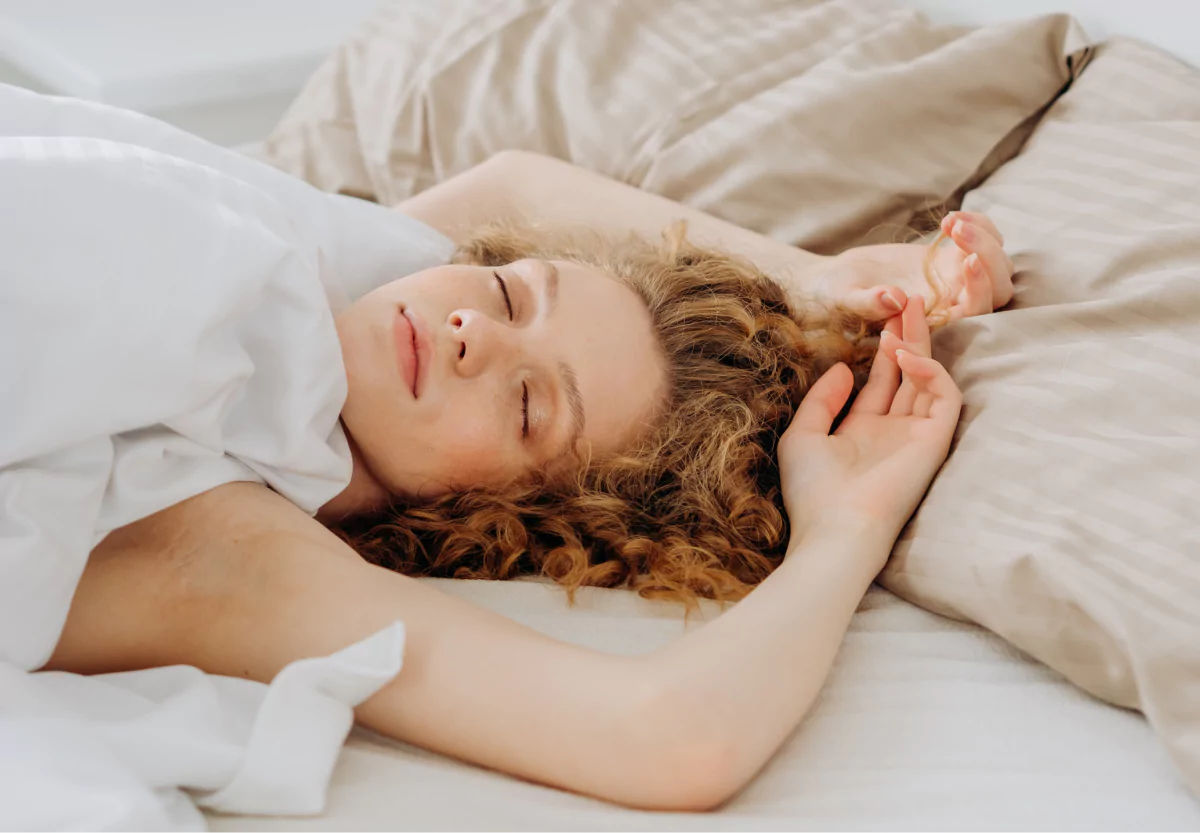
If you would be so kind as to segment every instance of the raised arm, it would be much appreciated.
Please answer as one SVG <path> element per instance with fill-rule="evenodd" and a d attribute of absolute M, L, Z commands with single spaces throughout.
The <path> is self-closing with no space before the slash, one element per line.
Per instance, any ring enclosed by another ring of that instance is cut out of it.
<path fill-rule="evenodd" d="M 401 618 L 407 630 L 405 664 L 395 680 L 357 709 L 358 721 L 391 737 L 531 780 L 641 808 L 697 811 L 716 807 L 748 781 L 800 719 L 822 684 L 855 606 L 881 565 L 890 542 L 838 530 L 798 545 L 798 554 L 753 594 L 754 604 L 732 611 L 648 658 L 611 656 L 561 642 L 407 577 L 369 565 L 320 525 L 267 489 L 250 483 L 221 486 L 110 535 L 94 552 L 75 597 L 64 634 L 48 668 L 93 673 L 175 664 L 195 665 L 208 672 L 267 681 L 294 659 L 332 653 Z"/>
<path fill-rule="evenodd" d="M 691 241 L 747 258 L 786 289 L 797 307 L 817 297 L 852 309 L 872 320 L 883 320 L 897 313 L 909 294 L 922 296 L 932 305 L 934 293 L 925 276 L 926 244 L 890 244 L 859 247 L 834 257 L 820 256 L 756 233 L 684 205 L 552 158 L 528 152 L 506 151 L 397 205 L 397 209 L 430 225 L 459 242 L 480 224 L 501 218 L 555 226 L 584 227 L 615 236 L 633 232 L 652 240 L 674 221 L 686 219 Z M 941 289 L 950 302 L 948 320 L 991 312 L 1011 300 L 1013 265 L 1003 250 L 1003 238 L 987 216 L 955 211 L 944 218 L 942 229 L 953 243 L 938 249 L 933 264 L 945 286 Z M 889 294 L 897 305 L 888 305 Z"/>
<path fill-rule="evenodd" d="M 484 163 L 439 184 L 395 206 L 399 210 L 430 225 L 456 241 L 462 241 L 477 226 L 499 218 L 566 227 L 585 227 L 609 235 L 625 235 L 632 232 L 653 241 L 673 222 L 686 219 L 690 238 L 697 244 L 711 246 L 748 259 L 779 280 L 794 281 L 798 287 L 813 280 L 828 258 L 787 245 L 671 200 L 550 157 L 522 151 L 504 151 Z"/>
<path fill-rule="evenodd" d="M 945 371 L 928 357 L 929 341 L 922 309 L 911 303 L 903 319 L 891 319 L 885 338 L 870 379 L 835 435 L 828 429 L 850 394 L 851 374 L 840 364 L 815 383 L 779 445 L 793 538 L 785 562 L 735 608 L 652 654 L 638 658 L 611 656 L 560 642 L 408 578 L 367 564 L 322 526 L 264 487 L 239 483 L 219 487 L 112 533 L 93 553 L 76 593 L 60 643 L 47 667 L 86 673 L 178 664 L 266 682 L 292 660 L 334 652 L 401 618 L 408 632 L 402 672 L 357 710 L 359 721 L 394 738 L 539 782 L 646 809 L 703 810 L 722 804 L 758 771 L 807 712 L 827 675 L 849 620 L 946 452 L 958 413 L 957 392 Z"/>

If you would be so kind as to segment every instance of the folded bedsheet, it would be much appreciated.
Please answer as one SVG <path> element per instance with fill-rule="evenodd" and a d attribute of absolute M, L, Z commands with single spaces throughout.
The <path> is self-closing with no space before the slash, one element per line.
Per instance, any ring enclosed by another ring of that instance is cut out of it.
<path fill-rule="evenodd" d="M 482 5 L 472 0 L 389 0 L 322 64 L 265 144 L 268 161 L 325 189 L 394 204 L 507 148 L 542 152 L 690 205 L 737 224 L 815 251 L 829 252 L 862 242 L 889 242 L 1014 152 L 1025 122 L 1054 97 L 1087 57 L 1083 39 L 1068 17 L 1060 15 L 979 28 L 936 26 L 893 0 L 739 0 L 565 0 L 506 0 Z"/>
<path fill-rule="evenodd" d="M 278 819 L 208 814 L 212 830 L 481 830 L 1022 829 L 1197 829 L 1200 811 L 1141 715 L 1101 703 L 983 629 L 933 615 L 878 589 L 871 590 L 854 619 L 830 680 L 813 712 L 754 782 L 724 808 L 709 815 L 635 812 L 473 767 L 362 731 L 353 733 L 332 778 L 326 812 L 320 817 Z M 440 589 L 483 605 L 552 636 L 601 650 L 631 654 L 649 652 L 683 632 L 681 607 L 642 599 L 624 590 L 584 589 L 572 610 L 559 587 L 531 581 L 508 582 L 427 580 Z M 710 603 L 702 616 L 717 613 Z"/>

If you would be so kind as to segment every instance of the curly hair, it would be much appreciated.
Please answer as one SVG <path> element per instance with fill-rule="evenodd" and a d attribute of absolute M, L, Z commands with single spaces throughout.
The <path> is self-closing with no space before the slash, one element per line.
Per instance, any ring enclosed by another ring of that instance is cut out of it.
<path fill-rule="evenodd" d="M 666 364 L 670 390 L 657 423 L 624 452 L 604 459 L 583 460 L 553 474 L 543 470 L 503 489 L 475 489 L 422 504 L 394 501 L 384 510 L 345 519 L 331 528 L 369 561 L 409 575 L 485 579 L 545 576 L 565 586 L 571 599 L 580 586 L 631 587 L 645 597 L 673 598 L 693 607 L 697 597 L 736 601 L 772 572 L 783 557 L 790 532 L 781 499 L 776 445 L 802 397 L 823 371 L 841 360 L 855 372 L 857 390 L 875 353 L 868 324 L 850 312 L 814 303 L 801 310 L 790 305 L 783 289 L 747 261 L 685 242 L 683 224 L 676 224 L 657 246 L 642 240 L 609 241 L 593 234 L 548 233 L 528 228 L 488 227 L 459 249 L 455 261 L 497 267 L 525 258 L 564 260 L 596 268 L 631 288 L 646 303 Z"/>

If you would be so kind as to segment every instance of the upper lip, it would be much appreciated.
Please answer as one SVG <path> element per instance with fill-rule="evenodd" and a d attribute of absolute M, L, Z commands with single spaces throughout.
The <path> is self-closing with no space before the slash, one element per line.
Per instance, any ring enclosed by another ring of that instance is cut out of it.
<path fill-rule="evenodd" d="M 422 319 L 410 309 L 405 308 L 402 312 L 408 320 L 413 330 L 413 341 L 416 360 L 416 369 L 413 389 L 414 397 L 419 397 L 425 386 L 426 378 L 431 363 L 433 351 L 432 341 Z"/>

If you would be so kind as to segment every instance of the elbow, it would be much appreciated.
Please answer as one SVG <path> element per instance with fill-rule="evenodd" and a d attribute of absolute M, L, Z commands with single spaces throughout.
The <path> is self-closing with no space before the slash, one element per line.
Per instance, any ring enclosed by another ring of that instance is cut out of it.
<path fill-rule="evenodd" d="M 478 167 L 479 171 L 487 176 L 515 186 L 527 187 L 530 182 L 534 182 L 574 169 L 571 164 L 560 159 L 532 151 L 505 149 L 492 155 Z"/>
<path fill-rule="evenodd" d="M 733 763 L 736 755 L 721 744 L 693 746 L 684 755 L 666 755 L 660 771 L 667 775 L 653 799 L 644 809 L 660 811 L 695 813 L 709 812 L 719 809 L 741 790 L 746 782 L 735 774 Z"/>
<path fill-rule="evenodd" d="M 642 737 L 641 748 L 633 751 L 630 758 L 638 762 L 627 774 L 631 793 L 620 802 L 642 810 L 684 812 L 707 812 L 718 809 L 741 790 L 757 770 L 758 766 L 747 766 L 744 744 L 733 722 L 708 712 L 686 695 L 675 697 L 662 694 L 653 696 L 646 705 L 643 718 L 650 729 Z"/>

